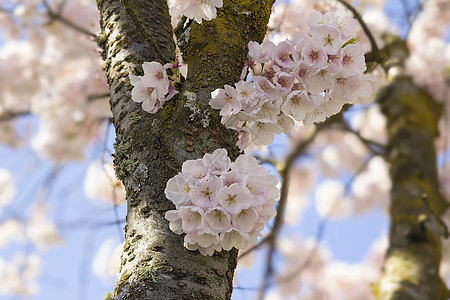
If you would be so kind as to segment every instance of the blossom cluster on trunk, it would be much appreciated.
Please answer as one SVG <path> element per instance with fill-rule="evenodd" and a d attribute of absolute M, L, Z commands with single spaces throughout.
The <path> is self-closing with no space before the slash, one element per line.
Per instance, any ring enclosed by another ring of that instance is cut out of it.
<path fill-rule="evenodd" d="M 366 98 L 372 94 L 370 82 L 375 80 L 375 76 L 364 74 L 366 67 L 363 49 L 358 44 L 358 40 L 355 36 L 356 21 L 350 17 L 339 18 L 331 12 L 324 15 L 316 11 L 312 11 L 308 21 L 310 38 L 297 34 L 290 40 L 282 41 L 277 45 L 270 41 L 266 41 L 261 44 L 249 42 L 249 60 L 248 65 L 253 71 L 247 80 L 240 80 L 234 87 L 227 85 L 212 92 L 210 104 L 214 109 L 220 109 L 223 125 L 238 131 L 240 136 L 238 145 L 242 150 L 250 140 L 256 145 L 267 145 L 273 142 L 275 134 L 289 133 L 297 121 L 301 121 L 306 125 L 324 121 L 328 117 L 339 112 L 345 103 L 354 103 L 359 97 Z M 242 77 L 246 75 L 245 68 Z"/>
<path fill-rule="evenodd" d="M 234 247 L 238 249 L 244 249 L 250 244 L 255 244 L 266 222 L 276 215 L 274 207 L 276 200 L 279 196 L 279 191 L 276 186 L 278 182 L 276 176 L 272 175 L 252 157 L 241 154 L 234 163 L 228 158 L 226 149 L 217 149 L 211 154 L 206 153 L 202 159 L 186 161 L 182 167 L 182 172 L 169 180 L 165 191 L 166 197 L 176 205 L 176 209 L 168 211 L 165 216 L 170 222 L 170 227 L 172 231 L 178 234 L 186 233 L 184 240 L 186 249 L 197 250 L 204 255 L 213 255 L 215 251 L 230 250 Z"/>

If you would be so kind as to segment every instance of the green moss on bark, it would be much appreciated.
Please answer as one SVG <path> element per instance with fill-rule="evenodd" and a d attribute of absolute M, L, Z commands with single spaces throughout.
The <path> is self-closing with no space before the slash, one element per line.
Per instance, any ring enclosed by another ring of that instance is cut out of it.
<path fill-rule="evenodd" d="M 143 112 L 141 106 L 130 99 L 131 85 L 127 74 L 142 74 L 141 64 L 145 61 L 158 61 L 165 63 L 174 60 L 175 51 L 166 1 L 126 0 L 97 0 L 102 16 L 102 29 L 105 35 L 100 43 L 104 53 L 106 69 L 111 92 L 111 104 L 117 136 L 115 159 L 118 177 L 123 180 L 127 192 L 128 208 L 126 241 L 122 258 L 121 275 L 117 283 L 115 300 L 128 299 L 227 299 L 231 297 L 233 275 L 236 264 L 237 250 L 223 251 L 211 257 L 204 257 L 196 251 L 189 251 L 183 247 L 183 237 L 171 232 L 164 217 L 166 211 L 173 208 L 173 204 L 165 198 L 164 191 L 167 180 L 179 172 L 184 161 L 197 158 L 218 148 L 226 148 L 233 160 L 240 153 L 236 147 L 237 133 L 224 128 L 218 113 L 210 108 L 208 104 L 212 90 L 225 84 L 232 84 L 239 78 L 247 52 L 247 45 L 250 40 L 262 41 L 273 1 L 224 1 L 224 7 L 218 11 L 218 19 L 200 24 L 193 23 L 184 31 L 185 56 L 189 65 L 189 74 L 177 96 L 165 103 L 164 108 L 154 115 Z M 181 279 L 178 275 L 189 269 Z"/>
<path fill-rule="evenodd" d="M 400 76 L 383 91 L 380 98 L 381 107 L 388 120 L 388 126 L 389 141 L 386 158 L 391 167 L 390 174 L 392 182 L 390 215 L 391 219 L 389 246 L 384 265 L 382 278 L 373 287 L 373 294 L 377 300 L 427 299 L 444 300 L 446 290 L 439 275 L 439 267 L 441 255 L 441 236 L 444 231 L 441 224 L 440 217 L 444 212 L 448 205 L 439 193 L 439 186 L 437 173 L 434 140 L 438 133 L 438 123 L 440 115 L 440 105 L 433 100 L 431 96 L 412 82 L 411 78 Z"/>

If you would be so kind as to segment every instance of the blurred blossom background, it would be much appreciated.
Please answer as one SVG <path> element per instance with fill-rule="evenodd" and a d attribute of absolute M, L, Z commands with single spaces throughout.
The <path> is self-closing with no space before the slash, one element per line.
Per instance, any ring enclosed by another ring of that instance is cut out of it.
<path fill-rule="evenodd" d="M 99 13 L 94 0 L 0 0 L 0 299 L 58 299 L 75 300 L 100 299 L 108 292 L 113 292 L 120 264 L 126 213 L 125 190 L 115 175 L 112 158 L 115 135 L 109 104 L 109 91 L 95 39 L 100 30 Z M 379 65 L 372 72 L 378 79 L 372 83 L 373 97 L 359 100 L 344 113 L 344 126 L 332 126 L 321 131 L 298 158 L 290 172 L 290 185 L 283 227 L 277 237 L 274 270 L 265 299 L 327 299 L 364 300 L 371 299 L 371 283 L 378 280 L 388 243 L 390 190 L 389 167 L 379 151 L 387 144 L 386 119 L 375 100 L 378 91 L 389 82 L 389 77 Z M 435 143 L 442 195 L 450 202 L 450 156 L 448 142 L 450 131 L 450 44 L 450 0 L 360 0 L 348 2 L 357 9 L 375 38 L 379 48 L 383 47 L 386 35 L 395 34 L 408 43 L 409 55 L 404 61 L 406 72 L 411 75 L 416 84 L 426 89 L 442 106 L 443 113 L 439 125 L 440 131 Z M 339 1 L 311 0 L 277 1 L 273 9 L 266 38 L 278 43 L 299 33 L 308 34 L 307 18 L 312 9 L 322 12 L 335 11 L 342 15 L 353 16 Z M 245 152 L 256 156 L 271 173 L 278 176 L 276 166 L 283 163 L 298 145 L 307 138 L 312 127 L 297 122 L 289 135 L 278 135 L 270 146 L 248 145 Z M 232 299 L 255 299 L 265 275 L 267 247 L 260 247 L 239 259 Z M 446 283 L 450 285 L 450 249 L 448 240 L 444 240 L 441 274 Z M 358 23 L 357 36 L 366 53 L 372 51 L 370 42 Z M 176 26 L 182 13 L 171 8 L 172 25 Z M 443 221 L 450 225 L 450 213 L 445 213 Z M 266 234 L 274 224 L 270 223 L 266 227 Z M 186 66 L 182 66 L 182 73 L 186 74 Z"/>

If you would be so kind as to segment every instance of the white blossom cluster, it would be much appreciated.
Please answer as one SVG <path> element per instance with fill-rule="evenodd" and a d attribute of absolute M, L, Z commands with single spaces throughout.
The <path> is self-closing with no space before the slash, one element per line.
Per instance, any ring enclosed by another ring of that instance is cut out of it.
<path fill-rule="evenodd" d="M 223 0 L 170 0 L 170 8 L 174 8 L 180 10 L 188 19 L 193 19 L 201 24 L 203 19 L 207 21 L 214 19 L 217 15 L 216 8 L 219 8 L 223 6 Z"/>
<path fill-rule="evenodd" d="M 274 204 L 279 195 L 279 191 L 276 186 L 278 182 L 276 176 L 272 175 L 262 166 L 258 165 L 254 157 L 240 155 L 233 164 L 229 158 L 225 149 L 217 149 L 211 154 L 205 154 L 203 158 L 184 162 L 180 173 L 168 181 L 165 191 L 165 196 L 176 205 L 176 209 L 166 212 L 165 218 L 170 221 L 170 229 L 177 234 L 187 233 L 184 239 L 186 248 L 190 250 L 199 250 L 201 254 L 211 256 L 215 251 L 230 250 L 234 247 L 241 250 L 251 244 L 255 244 L 265 223 L 276 215 Z"/>
<path fill-rule="evenodd" d="M 132 100 L 139 103 L 142 103 L 142 108 L 149 113 L 154 114 L 162 107 L 163 103 L 171 99 L 174 95 L 178 93 L 173 86 L 172 82 L 165 71 L 170 68 L 175 69 L 179 66 L 178 65 L 169 63 L 162 66 L 159 62 L 153 61 L 151 62 L 144 62 L 142 66 L 144 72 L 143 76 L 130 75 L 130 82 L 133 86 L 132 93 L 131 91 Z"/>
<path fill-rule="evenodd" d="M 301 121 L 306 125 L 323 121 L 328 117 L 339 112 L 345 103 L 353 103 L 360 97 L 370 97 L 372 90 L 369 81 L 374 80 L 373 76 L 363 74 L 366 69 L 363 49 L 357 44 L 358 40 L 355 36 L 356 21 L 350 17 L 338 18 L 332 13 L 323 14 L 312 10 L 308 21 L 310 37 L 295 36 L 290 40 L 285 40 L 276 45 L 270 41 L 266 41 L 261 44 L 249 42 L 249 60 L 248 65 L 253 71 L 249 81 L 240 80 L 234 87 L 227 85 L 212 92 L 209 104 L 215 109 L 219 109 L 223 124 L 238 131 L 240 135 L 239 147 L 244 148 L 250 139 L 255 145 L 267 145 L 273 142 L 274 134 L 288 133 L 295 124 L 294 120 Z M 246 75 L 245 68 L 242 77 Z"/>

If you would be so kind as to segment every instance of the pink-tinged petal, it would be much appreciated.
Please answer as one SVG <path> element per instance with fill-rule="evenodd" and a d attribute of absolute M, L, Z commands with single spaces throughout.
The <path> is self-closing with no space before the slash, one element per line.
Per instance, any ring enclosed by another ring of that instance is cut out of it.
<path fill-rule="evenodd" d="M 166 187 L 165 192 L 166 197 L 170 200 L 176 205 L 185 204 L 189 203 L 190 201 L 189 193 L 191 189 L 191 186 L 188 181 L 188 177 L 183 174 L 179 174 L 174 177 L 168 180 Z"/>
<path fill-rule="evenodd" d="M 235 214 L 241 210 L 241 209 L 246 208 L 250 206 L 253 200 L 250 196 L 246 194 L 242 187 L 237 184 L 233 184 L 229 187 L 225 186 L 219 191 L 217 196 L 218 200 L 222 207 L 224 207 L 226 211 L 230 212 L 231 214 Z"/>
<path fill-rule="evenodd" d="M 216 149 L 212 154 L 206 153 L 203 158 L 211 173 L 214 174 L 218 175 L 225 172 L 229 169 L 231 161 L 229 157 L 228 156 L 227 150 L 223 148 L 219 148 L 221 149 Z"/>
<path fill-rule="evenodd" d="M 216 207 L 216 208 L 208 210 L 205 215 L 205 219 L 207 224 L 210 229 L 218 233 L 220 232 L 224 232 L 228 230 L 231 224 L 231 218 L 228 212 L 227 212 L 221 207 Z"/>
<path fill-rule="evenodd" d="M 236 230 L 238 230 L 241 232 L 250 232 L 253 228 L 256 221 L 259 217 L 258 213 L 256 212 L 254 208 L 250 207 L 249 208 L 241 210 L 238 214 L 234 215 L 232 219 L 232 223 Z"/>
<path fill-rule="evenodd" d="M 343 43 L 340 32 L 337 28 L 329 26 L 320 26 L 311 28 L 310 33 L 312 37 L 312 42 L 314 46 L 322 49 L 328 54 L 333 54 L 337 52 L 341 47 Z"/>
<path fill-rule="evenodd" d="M 315 68 L 320 69 L 325 68 L 327 65 L 328 57 L 326 53 L 322 50 L 319 48 L 315 47 L 311 44 L 305 46 L 302 51 L 302 56 L 305 62 L 311 65 Z"/>
<path fill-rule="evenodd" d="M 183 233 L 182 226 L 182 220 L 180 216 L 179 215 L 177 210 L 170 210 L 165 213 L 165 217 L 169 222 L 169 227 L 171 231 L 177 234 L 181 234 Z"/>
<path fill-rule="evenodd" d="M 234 230 L 233 230 L 229 232 L 222 233 L 222 245 L 224 250 L 228 251 L 232 249 L 234 247 L 237 249 L 242 249 L 246 248 L 249 244 L 249 236 L 247 233 L 241 232 Z"/>
<path fill-rule="evenodd" d="M 204 210 L 198 207 L 190 206 L 183 206 L 178 209 L 178 212 L 182 220 L 182 227 L 183 231 L 187 233 L 189 232 L 201 230 L 205 228 L 204 222 L 203 219 L 204 214 Z"/>
<path fill-rule="evenodd" d="M 142 76 L 136 76 L 131 74 L 130 76 L 129 74 L 130 82 L 133 86 L 137 86 L 135 85 L 142 80 Z"/>
<path fill-rule="evenodd" d="M 281 130 L 280 129 L 276 124 L 272 123 L 264 123 L 256 121 L 257 122 L 253 122 L 249 127 L 249 130 L 252 141 L 255 145 L 268 145 L 272 143 L 274 139 L 274 135 L 277 134 L 281 134 Z"/>
<path fill-rule="evenodd" d="M 357 23 L 355 19 L 349 17 L 345 17 L 338 23 L 338 27 L 341 32 L 344 39 L 347 39 L 354 36 L 356 33 L 356 29 Z"/>
<path fill-rule="evenodd" d="M 189 160 L 183 163 L 182 168 L 182 173 L 187 175 L 191 177 L 190 178 L 189 180 L 193 182 L 202 181 L 206 181 L 209 177 L 209 169 L 205 163 L 202 159 L 198 159 L 196 160 Z"/>
<path fill-rule="evenodd" d="M 164 102 L 169 100 L 174 96 L 179 93 L 173 86 L 171 82 L 170 81 L 169 90 L 169 94 L 164 98 Z"/>
<path fill-rule="evenodd" d="M 362 74 L 366 69 L 364 53 L 363 49 L 359 45 L 351 44 L 343 48 L 342 52 L 342 56 L 341 65 L 343 71 L 347 74 Z"/>
<path fill-rule="evenodd" d="M 142 102 L 142 109 L 152 114 L 154 114 L 161 108 L 161 104 L 157 99 L 155 100 L 151 99 L 147 99 Z"/>

